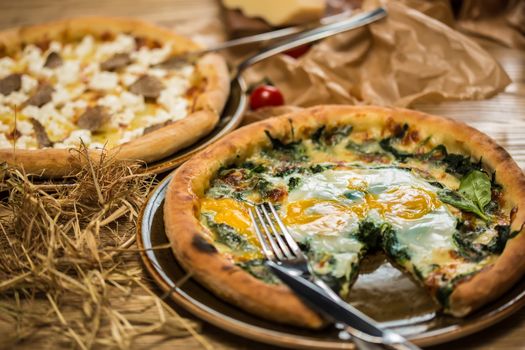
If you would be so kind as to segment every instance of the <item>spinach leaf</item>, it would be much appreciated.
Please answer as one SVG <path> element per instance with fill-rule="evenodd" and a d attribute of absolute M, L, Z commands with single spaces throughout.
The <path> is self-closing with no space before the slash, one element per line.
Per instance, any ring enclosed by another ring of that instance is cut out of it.
<path fill-rule="evenodd" d="M 297 187 L 301 182 L 301 178 L 297 177 L 290 177 L 288 183 L 288 190 L 291 191 Z"/>
<path fill-rule="evenodd" d="M 262 164 L 257 164 L 251 161 L 245 161 L 238 167 L 242 168 L 247 169 L 254 173 L 262 173 L 266 171 L 266 167 Z"/>
<path fill-rule="evenodd" d="M 348 125 L 343 126 L 331 128 L 332 129 L 327 129 L 325 125 L 317 129 L 310 137 L 313 143 L 319 146 L 334 145 L 340 142 L 352 132 L 354 126 Z"/>
<path fill-rule="evenodd" d="M 335 165 L 331 164 L 317 164 L 310 166 L 309 170 L 314 174 L 326 171 L 335 167 Z"/>
<path fill-rule="evenodd" d="M 489 178 L 485 173 L 478 170 L 473 170 L 464 176 L 461 180 L 458 193 L 447 189 L 444 189 L 437 192 L 442 201 L 463 210 L 474 213 L 486 221 L 489 221 L 489 216 L 485 213 L 484 209 L 491 200 L 491 182 Z"/>
<path fill-rule="evenodd" d="M 302 141 L 301 140 L 285 143 L 278 139 L 273 137 L 268 130 L 264 130 L 265 133 L 269 139 L 272 145 L 273 150 L 279 154 L 282 160 L 293 161 L 307 161 L 308 157 L 306 149 Z"/>
<path fill-rule="evenodd" d="M 322 136 L 324 131 L 326 127 L 327 126 L 322 126 L 319 128 L 312 134 L 311 138 L 313 142 L 313 143 L 320 144 L 321 142 L 321 136 Z"/>
<path fill-rule="evenodd" d="M 472 162 L 469 156 L 462 156 L 464 155 L 450 153 L 445 156 L 442 161 L 447 165 L 446 171 L 453 174 L 464 175 L 472 171 L 481 169 L 481 160 L 477 163 Z"/>
<path fill-rule="evenodd" d="M 398 240 L 395 231 L 390 224 L 386 223 L 381 225 L 382 247 L 384 250 L 392 259 L 401 264 L 406 261 L 410 260 L 410 256 L 407 250 Z"/>
<path fill-rule="evenodd" d="M 505 247 L 508 240 L 516 236 L 520 231 L 520 230 L 515 231 L 511 231 L 509 225 L 497 225 L 494 227 L 498 234 L 488 243 L 487 248 L 488 251 L 495 254 L 501 254 Z"/>
<path fill-rule="evenodd" d="M 492 228 L 484 227 L 473 227 L 461 221 L 458 221 L 457 230 L 453 235 L 453 239 L 459 249 L 459 253 L 464 257 L 472 261 L 482 261 L 487 255 L 494 254 L 501 254 L 506 246 L 507 241 L 517 235 L 519 230 L 512 232 L 509 225 L 496 225 Z M 494 230 L 495 234 L 487 244 L 476 242 L 477 238 L 487 230 Z"/>
<path fill-rule="evenodd" d="M 383 230 L 387 229 L 387 226 L 381 225 L 377 225 L 373 222 L 368 220 L 364 220 L 359 223 L 359 228 L 355 236 L 358 240 L 365 244 L 368 250 L 374 250 L 378 248 L 381 240 L 381 235 Z"/>
<path fill-rule="evenodd" d="M 392 140 L 396 138 L 394 137 L 387 137 L 389 138 L 382 139 L 379 143 L 379 144 L 383 150 L 390 153 L 398 160 L 402 162 L 404 162 L 409 158 L 414 156 L 414 154 L 397 150 L 396 148 L 391 145 Z"/>
<path fill-rule="evenodd" d="M 404 138 L 409 128 L 408 124 L 404 123 L 403 126 L 397 125 L 392 136 L 381 140 L 379 144 L 383 150 L 392 154 L 395 158 L 401 162 L 405 162 L 407 159 L 415 156 L 415 154 L 398 150 L 392 145 L 392 142 Z"/>
<path fill-rule="evenodd" d="M 217 223 L 208 215 L 204 215 L 206 219 L 207 226 L 214 231 L 216 235 L 216 241 L 225 245 L 234 250 L 254 250 L 255 248 L 249 243 L 245 237 L 240 235 L 234 228 L 226 224 L 221 223 Z"/>
<path fill-rule="evenodd" d="M 260 259 L 251 260 L 242 262 L 235 263 L 240 267 L 255 277 L 267 283 L 272 284 L 279 284 L 280 281 L 271 271 L 265 264 L 265 260 Z"/>

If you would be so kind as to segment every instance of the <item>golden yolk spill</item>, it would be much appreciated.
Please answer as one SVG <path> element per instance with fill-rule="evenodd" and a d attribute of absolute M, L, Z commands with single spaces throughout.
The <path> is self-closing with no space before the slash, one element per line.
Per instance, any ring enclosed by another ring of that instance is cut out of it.
<path fill-rule="evenodd" d="M 441 205 L 435 193 L 419 188 L 407 186 L 401 186 L 388 190 L 380 195 L 380 200 L 384 207 L 384 213 L 404 219 L 411 220 L 420 218 L 436 209 Z"/>
<path fill-rule="evenodd" d="M 393 216 L 409 220 L 421 218 L 441 205 L 435 194 L 424 189 L 405 186 L 401 186 L 389 190 L 379 195 L 366 193 L 362 201 L 354 204 L 348 204 L 332 200 L 310 199 L 301 200 L 287 204 L 285 215 L 283 220 L 286 225 L 299 225 L 308 224 L 328 216 L 336 219 L 342 215 L 349 214 L 353 214 L 360 219 L 364 219 L 370 211 L 375 210 L 382 216 Z"/>
<path fill-rule="evenodd" d="M 221 199 L 204 198 L 201 202 L 201 212 L 215 212 L 214 221 L 219 224 L 225 224 L 235 229 L 238 233 L 246 238 L 250 244 L 259 248 L 260 244 L 252 230 L 251 220 L 249 214 L 249 208 L 247 204 L 230 198 L 219 198 Z M 243 261 L 263 258 L 263 254 L 258 250 L 256 251 L 236 251 L 233 257 L 236 261 Z"/>
<path fill-rule="evenodd" d="M 307 199 L 298 201 L 292 203 L 287 206 L 285 216 L 282 221 L 287 225 L 294 224 L 307 224 L 317 220 L 323 217 L 324 215 L 320 213 L 312 213 L 309 209 L 316 205 L 321 204 L 330 211 L 330 214 L 344 213 L 347 209 L 345 206 L 333 200 Z"/>
<path fill-rule="evenodd" d="M 239 232 L 246 235 L 251 234 L 251 222 L 248 211 L 248 208 L 246 204 L 230 198 L 224 198 L 216 199 L 206 198 L 201 201 L 201 212 L 214 212 L 215 214 L 214 221 L 219 224 L 225 224 L 231 226 Z"/>
<path fill-rule="evenodd" d="M 351 190 L 355 190 L 363 192 L 367 192 L 366 191 L 368 187 L 368 182 L 367 184 L 366 180 L 355 177 L 356 178 L 350 178 L 348 181 L 348 183 L 347 188 Z"/>

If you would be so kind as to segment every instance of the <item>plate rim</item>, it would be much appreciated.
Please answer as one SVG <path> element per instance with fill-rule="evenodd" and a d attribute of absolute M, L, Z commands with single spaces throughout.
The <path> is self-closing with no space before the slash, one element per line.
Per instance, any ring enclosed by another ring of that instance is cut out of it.
<path fill-rule="evenodd" d="M 350 341 L 325 341 L 273 330 L 247 323 L 217 312 L 206 305 L 194 299 L 180 288 L 170 286 L 169 279 L 163 272 L 161 266 L 156 263 L 153 252 L 145 243 L 145 232 L 150 221 L 144 219 L 146 215 L 152 219 L 156 211 L 164 199 L 164 193 L 176 170 L 166 176 L 149 194 L 139 214 L 139 219 L 137 225 L 137 243 L 143 263 L 150 274 L 161 289 L 170 295 L 171 299 L 189 312 L 203 320 L 212 324 L 217 327 L 242 337 L 252 339 L 263 343 L 292 348 L 300 346 L 304 349 L 356 349 L 354 343 Z M 406 337 L 418 346 L 428 346 L 441 344 L 462 338 L 482 330 L 497 323 L 510 316 L 525 306 L 525 287 L 517 296 L 505 303 L 468 323 L 451 325 L 443 328 Z"/>
<path fill-rule="evenodd" d="M 225 136 L 236 129 L 242 122 L 244 118 L 244 113 L 247 107 L 246 82 L 240 76 L 237 81 L 240 87 L 239 104 L 236 110 L 231 116 L 230 120 L 208 140 L 198 146 L 194 147 L 198 142 L 214 133 L 216 128 L 223 116 L 221 115 L 217 124 L 211 132 L 199 139 L 191 145 L 175 153 L 157 161 L 154 161 L 152 165 L 147 164 L 144 168 L 144 172 L 150 174 L 159 174 L 167 172 L 176 168 L 186 161 L 194 155 Z M 225 106 L 222 114 L 227 107 Z M 178 155 L 181 151 L 183 154 Z M 231 95 L 230 92 L 228 99 Z"/>

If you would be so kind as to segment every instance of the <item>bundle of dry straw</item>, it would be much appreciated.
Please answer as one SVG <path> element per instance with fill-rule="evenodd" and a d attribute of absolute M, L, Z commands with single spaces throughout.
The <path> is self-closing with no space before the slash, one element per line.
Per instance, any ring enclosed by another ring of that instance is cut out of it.
<path fill-rule="evenodd" d="M 154 178 L 143 173 L 141 164 L 118 161 L 107 156 L 103 151 L 98 158 L 89 157 L 86 147 L 82 147 L 75 153 L 86 165 L 79 172 L 59 181 L 43 180 L 29 176 L 22 171 L 2 164 L 0 174 L 2 200 L 0 206 L 0 328 L 4 334 L 0 339 L 0 349 L 27 345 L 52 348 L 64 347 L 85 349 L 105 347 L 129 348 L 140 335 L 156 333 L 166 337 L 194 336 L 207 348 L 206 342 L 198 333 L 198 324 L 180 317 L 146 286 L 134 241 L 138 212 L 154 182 Z"/>

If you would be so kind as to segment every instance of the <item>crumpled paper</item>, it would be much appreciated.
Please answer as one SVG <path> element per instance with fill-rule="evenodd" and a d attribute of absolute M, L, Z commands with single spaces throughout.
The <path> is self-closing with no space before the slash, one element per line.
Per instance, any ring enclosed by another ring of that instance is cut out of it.
<path fill-rule="evenodd" d="M 521 0 L 486 0 L 482 1 L 476 0 L 464 0 L 457 17 L 457 28 L 467 33 L 482 36 L 498 42 L 509 47 L 525 50 L 525 1 Z"/>
<path fill-rule="evenodd" d="M 438 102 L 444 100 L 484 99 L 502 91 L 511 81 L 496 60 L 475 42 L 440 21 L 449 15 L 444 14 L 437 20 L 396 1 L 388 1 L 385 5 L 388 11 L 387 18 L 363 28 L 329 38 L 313 46 L 309 52 L 297 60 L 285 55 L 280 55 L 269 59 L 252 68 L 246 75 L 248 82 L 252 84 L 267 76 L 283 93 L 287 104 L 305 107 L 325 103 L 390 105 L 406 107 L 418 102 Z M 377 1 L 364 1 L 363 9 L 377 7 Z"/>

